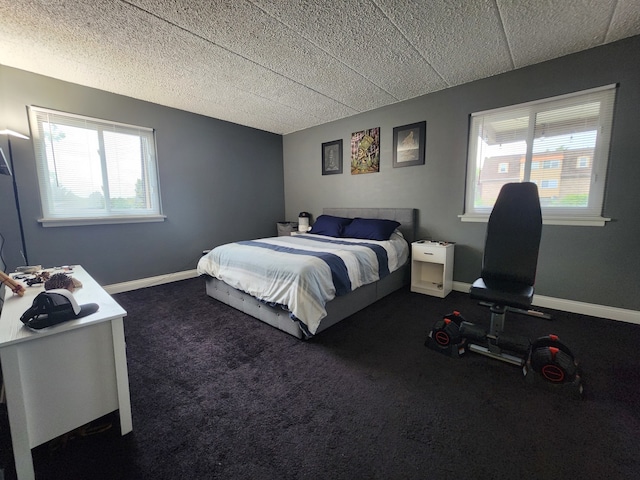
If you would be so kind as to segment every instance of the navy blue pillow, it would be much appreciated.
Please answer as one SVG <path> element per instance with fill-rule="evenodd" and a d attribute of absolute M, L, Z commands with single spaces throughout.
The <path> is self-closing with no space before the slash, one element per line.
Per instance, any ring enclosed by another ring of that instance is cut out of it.
<path fill-rule="evenodd" d="M 309 233 L 337 237 L 341 237 L 345 226 L 351 223 L 352 219 L 327 215 L 320 215 L 316 220 Z"/>
<path fill-rule="evenodd" d="M 399 222 L 391 220 L 381 219 L 372 219 L 356 218 L 344 228 L 342 232 L 343 237 L 384 241 L 389 240 L 391 235 L 400 224 Z"/>

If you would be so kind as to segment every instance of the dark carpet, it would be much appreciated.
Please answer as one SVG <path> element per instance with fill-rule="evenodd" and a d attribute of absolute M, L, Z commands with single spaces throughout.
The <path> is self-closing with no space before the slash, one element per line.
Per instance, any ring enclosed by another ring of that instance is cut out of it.
<path fill-rule="evenodd" d="M 38 479 L 565 479 L 640 479 L 640 354 L 640 326 L 551 310 L 553 321 L 513 314 L 507 318 L 507 331 L 534 338 L 553 332 L 566 342 L 580 361 L 586 391 L 581 400 L 526 383 L 519 368 L 475 354 L 453 359 L 424 347 L 424 341 L 434 322 L 456 309 L 469 321 L 489 325 L 489 310 L 456 291 L 443 300 L 409 292 L 408 288 L 394 293 L 305 343 L 207 297 L 202 277 L 115 295 L 115 299 L 128 311 L 125 324 L 134 431 L 121 438 L 117 426 L 103 433 L 70 439 L 63 447 L 46 444 L 33 451 Z M 9 464 L 4 474 L 11 479 L 12 469 Z"/>

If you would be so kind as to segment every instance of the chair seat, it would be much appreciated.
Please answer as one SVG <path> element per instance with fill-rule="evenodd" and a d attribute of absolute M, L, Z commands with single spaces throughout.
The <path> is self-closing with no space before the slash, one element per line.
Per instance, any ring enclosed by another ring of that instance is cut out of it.
<path fill-rule="evenodd" d="M 472 285 L 469 292 L 471 298 L 497 305 L 523 309 L 529 309 L 533 300 L 534 288 L 530 285 L 512 281 L 491 280 L 485 282 L 484 278 L 478 278 Z"/>

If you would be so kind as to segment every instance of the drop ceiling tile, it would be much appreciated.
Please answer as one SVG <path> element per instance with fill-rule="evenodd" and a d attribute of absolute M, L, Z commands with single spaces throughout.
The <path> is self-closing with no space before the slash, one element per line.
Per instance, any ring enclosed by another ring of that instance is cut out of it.
<path fill-rule="evenodd" d="M 272 109 L 282 109 L 286 107 L 312 118 L 314 123 L 323 123 L 359 112 L 351 108 L 242 57 L 137 9 L 125 8 L 121 5 L 112 8 L 109 2 L 94 2 L 102 14 L 94 16 L 90 23 L 83 23 L 82 18 L 91 18 L 91 12 L 85 2 L 77 2 L 76 8 L 65 9 L 65 16 L 54 21 L 56 12 L 60 14 L 61 10 L 52 9 L 40 20 L 54 25 L 34 25 L 36 31 L 46 33 L 40 41 L 56 48 L 46 54 L 58 56 L 69 54 L 68 42 L 81 42 L 94 48 L 73 52 L 73 58 L 94 65 L 96 72 L 108 68 L 116 72 L 119 78 L 115 83 L 124 84 L 131 78 L 140 78 L 139 91 L 144 91 L 147 98 L 154 98 L 147 84 L 153 75 L 160 75 L 166 78 L 172 86 L 166 91 L 173 95 L 187 89 L 187 84 L 179 80 L 187 72 L 191 78 L 201 80 L 200 86 L 190 82 L 196 90 L 206 85 L 219 96 L 230 89 L 244 91 L 250 101 L 251 97 L 261 98 L 262 109 L 269 103 Z M 95 79 L 87 85 L 104 88 L 104 77 Z M 121 88 L 105 88 L 123 94 L 129 94 Z M 226 102 L 240 101 L 243 96 L 237 95 Z M 208 113 L 215 117 L 219 112 L 212 110 Z M 103 42 L 108 36 L 109 42 Z"/>
<path fill-rule="evenodd" d="M 193 0 L 179 9 L 173 8 L 171 4 L 147 0 L 135 0 L 136 5 L 189 31 L 268 70 L 307 87 L 356 111 L 362 111 L 392 103 L 397 100 L 383 89 L 377 86 L 333 56 L 312 43 L 278 20 L 248 1 L 225 1 Z M 241 22 L 230 22 L 229 19 L 242 19 Z"/>
<path fill-rule="evenodd" d="M 507 39 L 510 47 L 516 68 L 522 67 L 590 48 L 604 43 L 610 20 L 614 11 L 616 0 L 583 0 L 537 1 L 524 2 L 516 0 L 496 0 L 503 21 Z"/>
<path fill-rule="evenodd" d="M 277 2 L 262 0 L 252 0 L 252 2 L 317 46 L 336 58 L 340 58 L 345 64 L 399 100 L 407 99 L 446 87 L 446 83 L 441 77 L 389 20 L 373 1 L 365 0 L 356 0 L 334 1 L 329 0 Z"/>
<path fill-rule="evenodd" d="M 471 2 L 450 2 L 446 1 L 430 2 L 419 0 L 376 0 L 381 10 L 389 17 L 407 39 L 450 86 L 457 85 L 512 69 L 513 65 L 494 0 L 475 0 Z"/>
<path fill-rule="evenodd" d="M 640 0 L 618 0 L 616 4 L 616 8 L 612 18 L 606 38 L 606 42 L 613 42 L 631 36 L 638 34 L 640 23 Z"/>

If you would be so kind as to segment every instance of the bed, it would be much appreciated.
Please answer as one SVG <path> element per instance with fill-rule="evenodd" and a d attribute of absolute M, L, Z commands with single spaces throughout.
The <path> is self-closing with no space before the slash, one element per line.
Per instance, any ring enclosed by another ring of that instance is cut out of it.
<path fill-rule="evenodd" d="M 410 277 L 410 245 L 416 238 L 417 210 L 408 208 L 324 208 L 322 220 L 329 220 L 329 234 L 321 227 L 320 233 L 297 234 L 289 237 L 274 237 L 220 245 L 199 260 L 197 272 L 206 278 L 206 294 L 253 317 L 300 339 L 308 339 L 389 294 L 408 284 Z M 278 263 L 294 263 L 293 257 L 312 263 L 300 268 L 307 272 L 313 271 L 312 278 L 300 280 L 287 270 L 281 282 L 274 287 L 271 277 L 265 282 L 264 289 L 259 278 L 252 278 L 254 272 L 259 277 L 272 272 L 261 263 L 273 252 L 279 256 Z M 389 240 L 345 237 L 341 233 L 358 235 L 356 226 L 366 225 L 365 237 L 369 231 L 369 225 L 382 226 L 393 233 Z M 327 285 L 330 279 L 334 290 L 321 293 L 322 298 L 315 298 L 317 285 Z M 340 229 L 340 234 L 332 233 L 336 219 L 349 219 Z M 300 281 L 302 287 L 293 292 L 283 292 L 284 287 Z M 319 216 L 313 228 L 325 225 Z M 380 271 L 370 272 L 373 263 L 380 266 Z M 251 256 L 256 257 L 257 264 L 252 263 Z M 391 229 L 391 222 L 398 225 Z M 238 266 L 230 262 L 242 262 Z"/>

